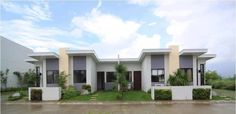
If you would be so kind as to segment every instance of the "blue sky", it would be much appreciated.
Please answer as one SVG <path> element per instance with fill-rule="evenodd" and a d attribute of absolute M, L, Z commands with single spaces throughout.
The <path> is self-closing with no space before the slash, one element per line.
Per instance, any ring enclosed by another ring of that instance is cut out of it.
<path fill-rule="evenodd" d="M 32 49 L 37 52 L 48 51 L 53 51 L 57 52 L 59 47 L 67 47 L 73 49 L 94 49 L 100 58 L 106 58 L 117 57 L 118 53 L 122 57 L 138 57 L 142 48 L 165 48 L 172 44 L 176 44 L 180 45 L 180 49 L 187 48 L 207 48 L 209 53 L 217 54 L 217 58 L 208 61 L 207 69 L 216 70 L 223 75 L 227 76 L 235 73 L 235 38 L 236 22 L 235 1 L 233 0 L 185 0 L 170 1 L 148 0 L 138 0 L 118 1 L 114 2 L 108 1 L 79 1 L 75 0 L 65 1 L 39 1 L 35 2 L 31 1 L 10 1 L 2 0 L 1 5 L 1 21 L 0 32 L 2 36 L 21 44 Z"/>

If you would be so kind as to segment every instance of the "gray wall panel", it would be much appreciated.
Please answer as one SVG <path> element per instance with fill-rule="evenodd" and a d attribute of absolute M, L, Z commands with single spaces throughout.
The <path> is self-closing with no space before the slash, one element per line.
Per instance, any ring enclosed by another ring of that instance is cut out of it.
<path fill-rule="evenodd" d="M 74 56 L 73 59 L 73 66 L 74 70 L 86 70 L 86 56 Z"/>
<path fill-rule="evenodd" d="M 46 70 L 59 70 L 59 63 L 58 59 L 46 59 Z"/>
<path fill-rule="evenodd" d="M 164 68 L 164 55 L 152 55 L 151 58 L 151 68 L 153 69 Z"/>
<path fill-rule="evenodd" d="M 193 68 L 193 59 L 192 55 L 184 55 L 179 57 L 180 68 Z"/>

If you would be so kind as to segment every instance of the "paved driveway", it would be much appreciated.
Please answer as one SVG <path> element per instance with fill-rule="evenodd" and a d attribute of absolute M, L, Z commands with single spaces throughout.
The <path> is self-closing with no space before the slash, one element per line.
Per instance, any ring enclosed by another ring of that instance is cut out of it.
<path fill-rule="evenodd" d="M 182 104 L 112 104 L 106 105 L 97 104 L 93 105 L 79 104 L 2 104 L 2 114 L 234 114 L 235 112 L 235 104 L 233 103 L 224 103 L 218 104 L 220 103 L 212 104 L 194 104 L 190 103 L 188 104 L 184 103 Z"/>

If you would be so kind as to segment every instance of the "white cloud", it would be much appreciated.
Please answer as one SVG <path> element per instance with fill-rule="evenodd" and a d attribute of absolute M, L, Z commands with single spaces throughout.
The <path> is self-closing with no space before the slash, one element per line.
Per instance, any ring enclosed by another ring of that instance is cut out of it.
<path fill-rule="evenodd" d="M 125 40 L 130 39 L 132 35 L 133 35 L 136 33 L 140 26 L 140 24 L 136 22 L 132 21 L 125 21 L 120 18 L 110 14 L 104 14 L 98 11 L 94 12 L 94 10 L 92 13 L 86 16 L 78 17 L 74 17 L 72 21 L 72 23 L 76 25 L 77 29 L 82 29 L 80 30 L 95 34 L 97 36 L 103 41 L 101 42 L 110 43 L 114 43 L 114 44 L 122 42 Z"/>
<path fill-rule="evenodd" d="M 149 25 L 147 26 L 153 26 L 157 25 L 157 22 L 152 22 L 147 24 Z"/>
<path fill-rule="evenodd" d="M 118 53 L 122 57 L 137 57 L 140 53 L 141 49 L 146 48 L 159 48 L 160 46 L 160 35 L 156 34 L 150 37 L 145 35 L 138 32 L 139 29 L 142 25 L 138 22 L 133 21 L 129 20 L 124 20 L 121 18 L 111 14 L 107 14 L 103 13 L 98 10 L 93 9 L 90 14 L 83 16 L 74 17 L 72 20 L 72 24 L 76 25 L 75 26 L 74 30 L 79 30 L 79 31 L 91 33 L 98 37 L 100 41 L 101 42 L 93 44 L 92 43 L 91 48 L 95 49 L 99 56 L 100 57 L 107 57 L 105 58 L 117 57 Z"/>
<path fill-rule="evenodd" d="M 3 9 L 9 12 L 13 12 L 14 13 L 19 14 L 25 19 L 37 21 L 40 20 L 50 20 L 51 18 L 51 13 L 49 9 L 49 7 L 47 3 L 48 2 L 35 2 L 31 3 L 28 5 L 21 5 L 17 4 L 17 5 L 13 2 L 6 1 L 2 1 L 1 6 Z"/>

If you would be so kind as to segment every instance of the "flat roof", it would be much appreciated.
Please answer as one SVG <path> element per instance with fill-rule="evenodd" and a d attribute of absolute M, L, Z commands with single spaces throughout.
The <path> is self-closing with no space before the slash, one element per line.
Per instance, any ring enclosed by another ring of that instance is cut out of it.
<path fill-rule="evenodd" d="M 30 63 L 34 64 L 34 63 L 38 62 L 38 60 L 31 58 L 27 59 L 26 59 L 23 61 Z"/>
<path fill-rule="evenodd" d="M 205 49 L 184 49 L 178 53 L 180 54 L 178 55 L 195 55 L 199 56 L 207 52 L 209 50 Z"/>
<path fill-rule="evenodd" d="M 143 49 L 141 52 L 140 56 L 139 57 L 139 61 L 141 61 L 144 57 L 146 55 L 151 55 L 149 54 L 156 55 L 162 55 L 167 54 L 171 52 L 171 49 L 167 48 L 163 48 L 161 49 Z"/>
<path fill-rule="evenodd" d="M 205 54 L 201 55 L 197 58 L 202 59 L 208 60 L 216 57 L 216 54 Z"/>
<path fill-rule="evenodd" d="M 28 54 L 29 57 L 39 60 L 39 59 L 44 57 L 45 58 L 59 58 L 59 55 L 57 53 L 53 52 L 35 52 L 31 54 Z"/>

